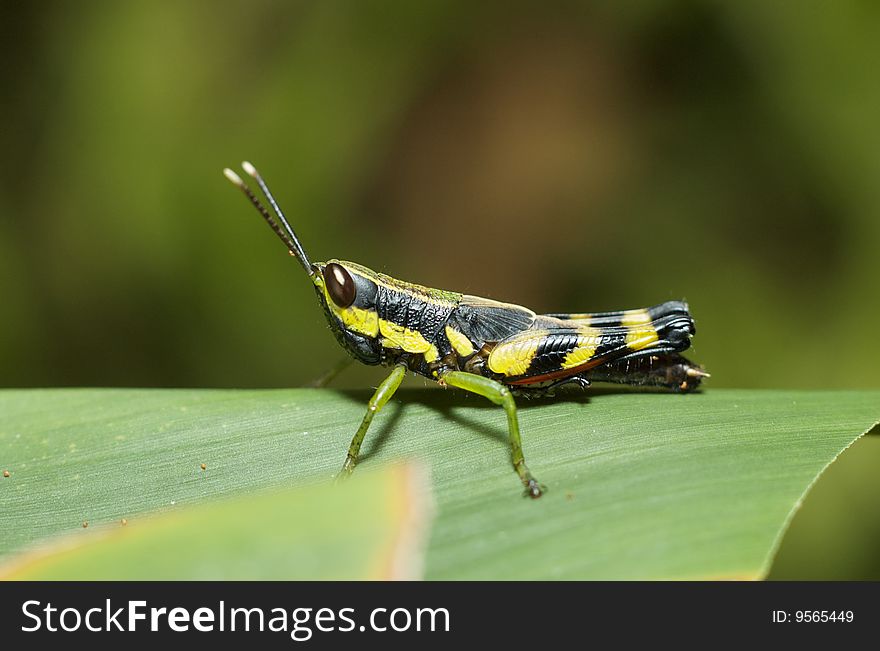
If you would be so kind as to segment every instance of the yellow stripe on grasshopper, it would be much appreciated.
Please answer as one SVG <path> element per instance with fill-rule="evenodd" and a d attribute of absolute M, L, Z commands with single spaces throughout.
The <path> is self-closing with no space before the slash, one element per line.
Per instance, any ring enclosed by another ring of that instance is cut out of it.
<path fill-rule="evenodd" d="M 548 333 L 545 329 L 527 333 L 527 336 L 517 337 L 509 341 L 498 344 L 491 352 L 488 359 L 488 366 L 494 372 L 511 377 L 525 374 L 531 363 L 540 345 Z"/>
<path fill-rule="evenodd" d="M 649 324 L 653 321 L 647 309 L 637 309 L 625 311 L 621 319 L 621 325 L 629 327 Z"/>
<path fill-rule="evenodd" d="M 562 369 L 574 368 L 583 365 L 593 357 L 598 346 L 601 341 L 601 332 L 598 328 L 583 327 L 579 328 L 578 343 L 577 347 L 572 351 L 567 354 L 561 364 Z"/>
<path fill-rule="evenodd" d="M 475 351 L 472 342 L 462 333 L 447 325 L 445 328 L 446 335 L 454 349 L 460 356 L 465 357 L 472 355 Z"/>
<path fill-rule="evenodd" d="M 431 345 L 428 351 L 427 351 L 422 355 L 427 363 L 433 363 L 439 359 L 439 352 L 435 345 Z"/>
<path fill-rule="evenodd" d="M 328 303 L 335 314 L 347 329 L 369 337 L 376 337 L 379 331 L 379 319 L 377 313 L 373 310 L 365 309 L 356 307 L 338 308 L 330 300 Z"/>
<path fill-rule="evenodd" d="M 400 349 L 412 353 L 422 353 L 428 363 L 438 360 L 439 354 L 435 346 L 426 340 L 420 332 L 384 319 L 379 319 L 379 331 L 383 338 L 381 342 L 384 348 Z"/>
<path fill-rule="evenodd" d="M 659 340 L 658 334 L 655 328 L 649 325 L 629 326 L 626 338 L 626 345 L 633 351 L 638 351 L 649 347 Z"/>
<path fill-rule="evenodd" d="M 630 350 L 634 351 L 638 351 L 649 347 L 658 341 L 659 337 L 655 327 L 651 325 L 652 319 L 647 309 L 639 309 L 626 311 L 621 320 L 621 325 L 627 327 L 626 343 Z"/>

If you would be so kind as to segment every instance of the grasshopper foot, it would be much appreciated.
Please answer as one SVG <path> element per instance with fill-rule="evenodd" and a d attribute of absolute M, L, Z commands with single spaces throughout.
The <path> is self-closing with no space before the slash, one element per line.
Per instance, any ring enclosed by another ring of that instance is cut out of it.
<path fill-rule="evenodd" d="M 347 456 L 342 468 L 338 474 L 335 477 L 334 481 L 338 482 L 348 477 L 353 473 L 356 463 L 356 462 L 350 455 Z"/>
<path fill-rule="evenodd" d="M 527 481 L 525 485 L 525 490 L 523 494 L 524 497 L 529 497 L 533 499 L 537 499 L 541 497 L 544 492 L 546 492 L 546 487 L 545 487 L 532 478 Z"/>

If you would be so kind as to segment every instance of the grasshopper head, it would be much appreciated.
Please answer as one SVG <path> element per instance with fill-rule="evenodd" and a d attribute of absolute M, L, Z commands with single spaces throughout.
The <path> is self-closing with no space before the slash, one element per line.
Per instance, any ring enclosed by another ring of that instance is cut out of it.
<path fill-rule="evenodd" d="M 243 192 L 310 277 L 331 328 L 340 344 L 357 359 L 366 364 L 378 364 L 381 359 L 382 348 L 378 341 L 378 317 L 375 307 L 377 289 L 375 272 L 354 263 L 335 260 L 319 263 L 311 263 L 297 237 L 263 178 L 252 164 L 244 161 L 241 168 L 256 181 L 273 210 L 274 215 L 267 210 L 257 197 L 237 174 L 228 168 L 224 170 L 224 175 Z"/>
<path fill-rule="evenodd" d="M 354 357 L 365 364 L 377 364 L 381 362 L 382 348 L 379 342 L 379 321 L 376 307 L 377 285 L 375 281 L 377 277 L 376 272 L 355 263 L 333 259 L 329 261 L 313 265 L 315 273 L 312 278 L 318 297 L 331 328 L 339 343 Z"/>

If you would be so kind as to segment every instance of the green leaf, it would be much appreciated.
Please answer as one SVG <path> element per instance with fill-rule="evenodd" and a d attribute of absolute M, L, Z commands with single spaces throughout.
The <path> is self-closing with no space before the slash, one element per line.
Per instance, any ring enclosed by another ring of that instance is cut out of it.
<path fill-rule="evenodd" d="M 357 484 L 327 485 L 263 492 L 222 501 L 185 507 L 158 515 L 83 528 L 14 558 L 0 578 L 18 580 L 241 580 L 246 579 L 281 580 L 414 578 L 421 565 L 423 530 L 430 509 L 417 463 L 367 471 Z"/>
<path fill-rule="evenodd" d="M 679 395 L 602 391 L 565 401 L 520 402 L 524 449 L 532 471 L 550 490 L 540 501 L 525 500 L 509 459 L 503 410 L 479 398 L 440 390 L 402 391 L 375 420 L 350 486 L 365 499 L 357 509 L 381 508 L 382 497 L 372 495 L 363 472 L 392 459 L 415 457 L 430 463 L 437 511 L 427 552 L 425 574 L 429 578 L 686 578 L 759 578 L 765 575 L 784 528 L 809 486 L 835 457 L 879 420 L 879 391 L 797 392 L 708 389 L 704 394 Z M 21 390 L 0 392 L 0 466 L 11 472 L 0 484 L 0 554 L 11 555 L 47 536 L 119 521 L 137 522 L 144 514 L 171 511 L 223 497 L 329 479 L 340 468 L 350 439 L 362 416 L 370 393 L 307 389 L 251 391 L 215 390 L 81 390 Z M 266 534 L 276 521 L 248 522 L 253 541 Z M 334 515 L 344 522 L 355 508 L 342 505 Z M 276 501 L 278 521 L 289 513 Z M 310 516 L 299 524 L 305 532 L 313 526 Z"/>

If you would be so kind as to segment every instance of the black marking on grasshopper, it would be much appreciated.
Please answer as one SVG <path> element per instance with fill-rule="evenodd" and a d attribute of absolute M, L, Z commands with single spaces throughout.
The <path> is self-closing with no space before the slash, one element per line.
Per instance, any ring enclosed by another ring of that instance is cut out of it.
<path fill-rule="evenodd" d="M 362 423 L 351 443 L 343 470 L 351 473 L 371 419 L 396 391 L 407 369 L 446 385 L 480 394 L 506 409 L 513 464 L 529 496 L 539 497 L 543 491 L 528 469 L 523 458 L 517 417 L 512 395 L 549 395 L 565 384 L 587 385 L 593 380 L 692 392 L 708 374 L 678 353 L 688 348 L 696 328 L 685 302 L 671 301 L 644 309 L 596 313 L 537 314 L 521 306 L 430 288 L 401 281 L 351 262 L 336 260 L 312 264 L 256 168 L 246 162 L 243 167 L 257 182 L 275 212 L 274 218 L 234 171 L 225 170 L 226 177 L 240 188 L 308 273 L 329 324 L 341 346 L 363 364 L 393 366 L 391 374 L 378 387 Z"/>
<path fill-rule="evenodd" d="M 375 307 L 378 299 L 379 289 L 375 282 L 367 278 L 360 275 L 353 275 L 352 277 L 355 283 L 355 298 L 352 304 L 357 307 L 368 309 Z"/>
<path fill-rule="evenodd" d="M 559 370 L 566 356 L 575 351 L 578 347 L 579 339 L 577 335 L 569 332 L 557 333 L 549 332 L 542 340 L 538 346 L 527 372 L 530 375 L 538 375 Z"/>
<path fill-rule="evenodd" d="M 426 341 L 434 343 L 441 329 L 445 326 L 446 322 L 454 308 L 449 305 L 440 304 L 426 300 L 411 292 L 380 286 L 377 293 L 376 308 L 379 319 L 398 324 L 410 330 L 419 332 Z"/>

